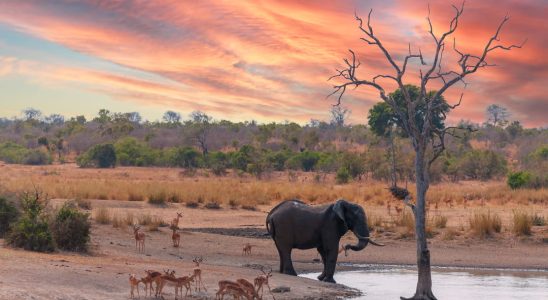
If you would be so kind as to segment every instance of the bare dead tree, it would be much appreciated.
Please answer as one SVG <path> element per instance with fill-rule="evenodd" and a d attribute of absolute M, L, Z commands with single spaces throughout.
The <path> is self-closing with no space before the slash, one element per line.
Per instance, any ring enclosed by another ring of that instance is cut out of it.
<path fill-rule="evenodd" d="M 420 49 L 416 52 L 412 52 L 409 44 L 409 52 L 399 65 L 375 33 L 371 24 L 371 9 L 365 23 L 356 13 L 355 17 L 361 32 L 365 35 L 360 39 L 368 44 L 376 47 L 381 51 L 393 70 L 392 74 L 379 74 L 368 80 L 359 78 L 356 72 L 360 64 L 353 50 L 349 50 L 351 59 L 344 59 L 345 66 L 329 79 L 341 79 L 340 84 L 335 85 L 332 95 L 337 95 L 338 106 L 348 87 L 368 86 L 377 90 L 381 99 L 389 104 L 402 121 L 400 125 L 410 138 L 415 154 L 416 188 L 416 203 L 412 205 L 407 197 L 405 203 L 412 209 L 415 221 L 417 252 L 418 280 L 415 295 L 408 299 L 436 299 L 432 292 L 432 284 L 430 266 L 430 254 L 427 243 L 425 231 L 425 210 L 426 196 L 429 186 L 429 169 L 431 165 L 442 153 L 445 149 L 445 134 L 454 134 L 455 127 L 446 127 L 439 129 L 434 126 L 432 120 L 441 101 L 434 101 L 440 98 L 450 87 L 459 82 L 465 85 L 464 78 L 483 68 L 496 66 L 486 61 L 488 54 L 498 49 L 503 50 L 510 50 L 514 48 L 520 48 L 525 44 L 506 46 L 498 43 L 501 30 L 509 19 L 506 15 L 498 26 L 495 32 L 487 42 L 481 53 L 477 54 L 465 53 L 457 48 L 455 40 L 453 38 L 453 49 L 458 59 L 456 70 L 447 70 L 442 66 L 443 56 L 447 41 L 456 30 L 461 16 L 464 10 L 464 3 L 459 7 L 453 6 L 455 13 L 449 24 L 449 29 L 440 36 L 434 34 L 433 26 L 430 17 L 430 10 L 428 6 L 428 17 L 429 33 L 434 41 L 435 51 L 431 64 L 427 64 Z M 420 80 L 420 93 L 418 97 L 412 98 L 406 88 L 403 80 L 410 60 L 418 60 L 425 69 L 419 68 Z M 387 93 L 379 81 L 381 79 L 395 82 L 404 95 L 405 103 L 403 108 L 396 103 L 391 95 Z M 427 87 L 429 83 L 439 80 L 442 85 L 433 95 L 428 93 Z M 462 92 L 457 103 L 449 106 L 451 110 L 459 106 L 463 96 Z M 423 107 L 420 114 L 417 114 L 418 107 Z"/>

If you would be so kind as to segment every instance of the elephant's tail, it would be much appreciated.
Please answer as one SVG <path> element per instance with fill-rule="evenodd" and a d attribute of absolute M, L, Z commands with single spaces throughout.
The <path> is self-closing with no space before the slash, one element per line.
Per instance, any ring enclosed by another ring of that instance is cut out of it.
<path fill-rule="evenodd" d="M 275 228 L 272 220 L 269 215 L 266 220 L 266 227 L 268 232 L 273 239 L 275 236 Z"/>

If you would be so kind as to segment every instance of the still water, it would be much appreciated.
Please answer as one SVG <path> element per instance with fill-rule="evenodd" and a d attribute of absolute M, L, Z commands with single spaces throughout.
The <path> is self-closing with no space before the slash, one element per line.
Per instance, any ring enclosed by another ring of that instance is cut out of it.
<path fill-rule="evenodd" d="M 480 270 L 473 269 L 469 270 L 445 268 L 432 269 L 433 287 L 434 295 L 440 300 L 458 300 L 467 299 L 490 300 L 513 299 L 537 299 L 548 300 L 548 272 L 538 271 Z M 397 299 L 401 296 L 411 297 L 416 287 L 417 274 L 415 270 L 402 267 L 382 268 L 369 266 L 356 271 L 337 272 L 334 279 L 339 283 L 361 290 L 363 295 L 355 299 L 382 300 L 391 299 Z M 305 277 L 315 279 L 320 273 L 312 273 L 301 275 Z"/>

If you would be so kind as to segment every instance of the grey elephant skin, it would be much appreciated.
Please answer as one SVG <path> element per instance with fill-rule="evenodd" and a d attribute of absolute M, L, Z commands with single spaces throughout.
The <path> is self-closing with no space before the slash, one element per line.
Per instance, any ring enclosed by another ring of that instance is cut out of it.
<path fill-rule="evenodd" d="M 364 209 L 359 205 L 343 200 L 339 200 L 335 203 L 330 205 L 317 207 L 308 205 L 300 200 L 288 200 L 282 202 L 272 209 L 266 219 L 267 229 L 275 243 L 280 257 L 280 273 L 291 275 L 297 275 L 292 264 L 291 255 L 292 249 L 309 249 L 316 248 L 320 255 L 324 266 L 323 272 L 318 276 L 319 280 L 327 282 L 335 282 L 333 277 L 339 251 L 339 240 L 348 230 L 352 231 L 359 241 L 354 245 L 348 244 L 344 246 L 345 250 L 361 251 L 370 243 L 377 246 L 384 246 L 370 239 L 367 224 L 367 219 Z"/>

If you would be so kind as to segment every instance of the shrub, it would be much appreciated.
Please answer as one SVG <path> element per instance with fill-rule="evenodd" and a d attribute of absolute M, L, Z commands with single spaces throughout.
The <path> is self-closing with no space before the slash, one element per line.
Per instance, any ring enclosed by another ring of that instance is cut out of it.
<path fill-rule="evenodd" d="M 42 194 L 37 191 L 33 193 L 24 193 L 20 198 L 22 210 L 22 215 L 19 219 L 13 226 L 7 237 L 7 243 L 10 245 L 27 250 L 45 252 L 52 252 L 55 248 L 55 244 L 48 223 L 47 216 L 44 211 L 46 199 L 42 199 Z"/>
<path fill-rule="evenodd" d="M 208 157 L 208 164 L 212 171 L 216 176 L 222 176 L 226 175 L 226 169 L 228 165 L 228 158 L 226 154 L 222 152 L 218 151 L 220 152 L 215 152 L 211 153 Z"/>
<path fill-rule="evenodd" d="M 546 222 L 544 217 L 536 214 L 533 216 L 532 217 L 532 225 L 537 226 L 542 226 L 546 225 Z"/>
<path fill-rule="evenodd" d="M 221 208 L 220 204 L 216 201 L 212 201 L 207 203 L 204 205 L 205 208 L 210 209 L 219 209 Z"/>
<path fill-rule="evenodd" d="M 198 202 L 190 201 L 188 202 L 186 202 L 185 206 L 189 208 L 196 208 L 200 205 L 199 204 Z"/>
<path fill-rule="evenodd" d="M 337 171 L 336 178 L 336 182 L 339 184 L 344 184 L 348 183 L 351 177 L 350 173 L 346 167 L 342 167 Z"/>
<path fill-rule="evenodd" d="M 160 155 L 156 153 L 145 144 L 140 142 L 136 139 L 132 137 L 127 137 L 117 141 L 114 145 L 117 160 L 118 164 L 125 166 L 145 166 L 154 165 L 156 160 Z"/>
<path fill-rule="evenodd" d="M 286 163 L 289 168 L 296 169 L 301 169 L 304 171 L 308 172 L 313 170 L 320 159 L 320 154 L 317 152 L 308 151 L 304 151 L 288 159 Z"/>
<path fill-rule="evenodd" d="M 1 160 L 7 163 L 16 164 L 22 163 L 24 158 L 30 150 L 18 144 L 10 142 L 0 143 L 0 160 Z"/>
<path fill-rule="evenodd" d="M 523 187 L 530 182 L 531 178 L 531 174 L 529 172 L 525 171 L 520 171 L 518 172 L 513 172 L 508 175 L 507 182 L 508 186 L 512 189 L 517 189 Z"/>
<path fill-rule="evenodd" d="M 78 207 L 85 210 L 91 210 L 92 208 L 91 202 L 89 200 L 77 199 L 75 201 Z"/>
<path fill-rule="evenodd" d="M 516 235 L 520 236 L 521 235 L 531 235 L 532 219 L 527 213 L 520 211 L 514 211 L 513 214 L 513 231 Z"/>
<path fill-rule="evenodd" d="M 51 225 L 52 234 L 56 243 L 59 248 L 70 251 L 87 251 L 87 244 L 90 239 L 90 229 L 91 225 L 89 219 L 89 214 L 80 212 L 74 203 L 67 202 L 58 210 Z"/>
<path fill-rule="evenodd" d="M 16 221 L 19 215 L 19 213 L 15 205 L 3 197 L 0 197 L 0 237 L 4 237 L 9 230 L 12 223 Z"/>
<path fill-rule="evenodd" d="M 24 157 L 22 162 L 25 164 L 30 165 L 42 165 L 51 164 L 52 160 L 50 154 L 43 150 L 35 149 L 31 150 L 29 150 Z"/>
<path fill-rule="evenodd" d="M 185 147 L 181 148 L 177 148 L 174 155 L 173 160 L 173 164 L 180 167 L 192 169 L 198 167 L 198 160 L 197 158 L 199 157 L 200 153 L 194 149 L 190 147 Z"/>
<path fill-rule="evenodd" d="M 344 153 L 342 157 L 342 167 L 347 168 L 348 172 L 352 178 L 358 178 L 362 176 L 365 172 L 365 167 L 363 159 L 360 156 L 353 153 Z"/>
<path fill-rule="evenodd" d="M 506 171 L 506 161 L 503 156 L 493 151 L 487 150 L 471 150 L 466 153 L 460 162 L 459 166 L 466 177 L 473 179 L 488 180 L 503 175 Z"/>
<path fill-rule="evenodd" d="M 483 238 L 491 236 L 496 232 L 497 233 L 501 232 L 502 227 L 502 223 L 500 217 L 496 214 L 491 214 L 489 210 L 487 213 L 476 212 L 469 220 L 470 227 L 474 234 L 478 237 Z"/>
<path fill-rule="evenodd" d="M 103 207 L 99 208 L 98 208 L 94 216 L 95 221 L 100 224 L 110 224 L 111 222 L 111 216 L 110 212 L 107 208 Z"/>
<path fill-rule="evenodd" d="M 99 144 L 94 146 L 84 153 L 77 158 L 77 164 L 81 167 L 94 167 L 105 168 L 114 167 L 116 163 L 116 155 L 114 145 L 108 143 L 106 144 Z"/>

